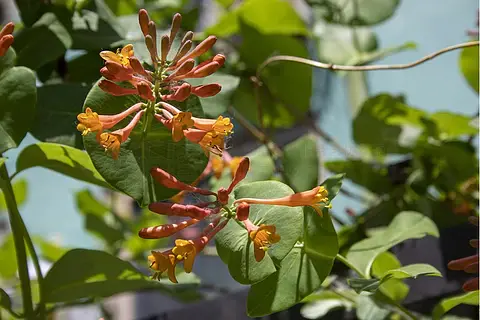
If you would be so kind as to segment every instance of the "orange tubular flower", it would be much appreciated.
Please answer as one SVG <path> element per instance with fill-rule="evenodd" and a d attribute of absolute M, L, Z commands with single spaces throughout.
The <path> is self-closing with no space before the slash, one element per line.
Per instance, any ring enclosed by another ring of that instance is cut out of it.
<path fill-rule="evenodd" d="M 138 112 L 128 125 L 124 128 L 115 131 L 110 133 L 101 133 L 98 137 L 99 142 L 102 147 L 105 148 L 105 151 L 109 151 L 114 159 L 118 159 L 120 148 L 121 143 L 125 142 L 128 138 L 131 132 L 134 128 L 141 118 L 145 110 L 141 110 L 143 111 Z"/>
<path fill-rule="evenodd" d="M 215 156 L 211 156 L 210 161 L 214 175 L 218 180 L 221 177 L 224 170 L 227 165 L 230 169 L 230 170 L 232 178 L 233 178 L 239 165 L 243 158 L 244 157 L 232 157 L 229 153 L 224 151 L 222 157 Z"/>
<path fill-rule="evenodd" d="M 330 205 L 327 205 L 328 201 L 328 191 L 322 186 L 318 186 L 311 190 L 298 193 L 288 196 L 280 198 L 268 199 L 245 198 L 239 199 L 234 202 L 235 204 L 242 203 L 256 204 L 277 205 L 294 207 L 299 206 L 309 206 L 313 208 L 322 217 L 322 208 L 325 207 L 330 208 Z"/>
<path fill-rule="evenodd" d="M 0 32 L 0 57 L 4 56 L 7 51 L 12 44 L 14 40 L 14 38 L 12 34 L 14 30 L 14 25 L 11 21 L 4 26 Z"/>
<path fill-rule="evenodd" d="M 243 222 L 249 234 L 250 239 L 253 241 L 254 247 L 254 255 L 257 262 L 260 262 L 264 258 L 265 254 L 268 250 L 272 244 L 279 242 L 281 238 L 276 232 L 276 227 L 273 225 L 268 225 L 262 224 L 258 227 L 254 225 L 250 220 L 246 219 Z"/>
<path fill-rule="evenodd" d="M 77 119 L 80 123 L 77 125 L 77 130 L 82 132 L 82 135 L 85 135 L 91 132 L 101 132 L 105 129 L 109 129 L 111 128 L 130 115 L 138 111 L 142 108 L 143 104 L 142 103 L 138 103 L 124 111 L 118 114 L 114 115 L 99 115 L 91 110 L 91 108 L 87 107 L 84 113 L 80 113 L 77 117 Z"/>

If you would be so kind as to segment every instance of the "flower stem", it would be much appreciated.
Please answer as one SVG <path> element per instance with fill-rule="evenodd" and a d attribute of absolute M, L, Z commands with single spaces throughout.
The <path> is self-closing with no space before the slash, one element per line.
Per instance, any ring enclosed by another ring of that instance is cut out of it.
<path fill-rule="evenodd" d="M 341 262 L 352 270 L 356 272 L 361 278 L 367 278 L 365 274 L 352 264 L 344 257 L 342 255 L 338 254 L 337 253 L 336 258 L 337 260 Z"/>
<path fill-rule="evenodd" d="M 30 281 L 27 262 L 27 257 L 24 239 L 24 229 L 23 222 L 19 213 L 12 186 L 9 177 L 5 162 L 0 162 L 0 188 L 3 192 L 7 206 L 9 216 L 9 220 L 14 241 L 16 257 L 17 261 L 19 276 L 21 284 L 21 291 L 25 319 L 31 319 L 35 317 L 34 314 Z"/>

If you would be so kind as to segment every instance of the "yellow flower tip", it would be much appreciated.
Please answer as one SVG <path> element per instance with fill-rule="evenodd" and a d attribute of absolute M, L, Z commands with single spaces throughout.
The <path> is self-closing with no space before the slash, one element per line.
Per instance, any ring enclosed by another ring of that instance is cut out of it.
<path fill-rule="evenodd" d="M 172 137 L 175 142 L 177 142 L 181 140 L 184 136 L 184 134 L 183 130 L 187 130 L 189 128 L 193 127 L 194 123 L 193 119 L 192 118 L 192 113 L 188 112 L 179 112 L 179 113 L 175 115 L 172 119 Z"/>
<path fill-rule="evenodd" d="M 132 57 L 134 55 L 133 46 L 134 45 L 128 44 L 121 49 L 117 49 L 116 53 L 114 52 L 108 51 L 104 51 L 100 52 L 100 56 L 106 61 L 110 61 L 119 63 L 126 67 L 130 67 L 130 64 L 129 57 Z"/>
<path fill-rule="evenodd" d="M 175 246 L 172 250 L 173 255 L 175 255 L 176 260 L 184 262 L 184 269 L 186 273 L 190 273 L 192 271 L 195 258 L 197 252 L 194 244 L 190 241 L 185 240 L 181 239 L 177 239 L 175 242 Z"/>
<path fill-rule="evenodd" d="M 99 136 L 99 142 L 102 147 L 107 151 L 111 153 L 112 156 L 115 160 L 119 158 L 118 157 L 120 152 L 121 138 L 123 138 L 119 135 L 114 134 L 110 133 L 101 133 Z"/>
<path fill-rule="evenodd" d="M 232 178 L 233 178 L 240 164 L 243 159 L 243 157 L 233 157 L 229 164 L 229 165 L 231 172 Z"/>
<path fill-rule="evenodd" d="M 318 186 L 314 198 L 314 202 L 318 203 L 321 202 L 326 203 L 329 201 L 328 196 L 328 191 L 322 186 Z"/>
<path fill-rule="evenodd" d="M 219 134 L 222 134 L 227 135 L 231 134 L 233 129 L 233 125 L 231 122 L 230 118 L 221 116 L 219 116 L 216 121 L 213 125 L 213 130 Z"/>
<path fill-rule="evenodd" d="M 220 178 L 222 174 L 225 167 L 225 165 L 224 161 L 222 157 L 215 156 L 211 156 L 210 161 L 211 161 L 212 169 L 213 172 L 215 177 L 218 179 Z"/>
<path fill-rule="evenodd" d="M 207 132 L 200 142 L 199 143 L 204 149 L 207 153 L 209 151 L 216 155 L 221 156 L 223 152 L 224 146 L 224 135 L 220 134 L 219 134 L 213 130 L 208 132 Z"/>
<path fill-rule="evenodd" d="M 276 232 L 276 227 L 273 225 L 269 225 L 261 224 L 258 229 L 254 230 L 249 233 L 250 238 L 253 242 L 254 246 L 254 255 L 257 262 L 259 262 L 265 257 L 265 252 L 269 249 L 271 245 L 280 241 L 281 237 Z"/>
<path fill-rule="evenodd" d="M 171 254 L 154 251 L 152 251 L 152 255 L 148 255 L 148 260 L 150 264 L 150 268 L 156 271 L 151 278 L 156 279 L 160 279 L 161 274 L 167 271 L 169 279 L 172 283 L 178 283 L 175 274 L 175 267 L 176 265 L 175 256 Z"/>
<path fill-rule="evenodd" d="M 84 113 L 81 113 L 77 115 L 77 119 L 80 123 L 77 126 L 77 130 L 83 133 L 81 135 L 85 135 L 91 132 L 103 131 L 103 126 L 99 119 L 99 117 L 97 113 L 92 111 L 91 109 L 87 107 Z"/>

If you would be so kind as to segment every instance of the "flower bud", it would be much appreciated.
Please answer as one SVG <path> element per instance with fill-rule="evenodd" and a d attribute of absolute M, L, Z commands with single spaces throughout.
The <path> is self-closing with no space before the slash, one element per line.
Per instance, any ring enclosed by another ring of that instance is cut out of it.
<path fill-rule="evenodd" d="M 14 24 L 13 22 L 9 22 L 4 26 L 0 32 L 0 39 L 6 35 L 11 35 L 13 33 L 14 29 Z"/>
<path fill-rule="evenodd" d="M 6 35 L 1 38 L 0 39 L 0 57 L 4 55 L 12 44 L 14 40 L 14 38 L 12 35 L 8 34 L 9 35 Z"/>
<path fill-rule="evenodd" d="M 176 66 L 179 59 L 186 55 L 191 48 L 192 46 L 192 42 L 191 40 L 187 40 L 186 42 L 182 44 L 172 61 L 172 70 Z"/>
<path fill-rule="evenodd" d="M 172 21 L 170 33 L 170 37 L 169 38 L 171 42 L 170 41 L 170 45 L 172 44 L 175 38 L 177 33 L 180 28 L 182 20 L 182 16 L 178 13 L 177 13 L 173 16 Z"/>
<path fill-rule="evenodd" d="M 155 101 L 155 97 L 154 96 L 151 88 L 147 83 L 142 81 L 143 82 L 138 83 L 137 87 L 139 96 L 144 99 L 152 101 Z"/>
<path fill-rule="evenodd" d="M 139 18 L 139 24 L 142 32 L 144 36 L 147 36 L 149 33 L 148 22 L 149 24 L 150 20 L 148 13 L 145 9 L 140 9 L 139 12 L 138 16 Z"/>
<path fill-rule="evenodd" d="M 167 58 L 170 48 L 170 40 L 168 36 L 169 35 L 163 35 L 161 39 L 161 61 L 164 62 L 168 59 Z"/>
<path fill-rule="evenodd" d="M 156 63 L 157 52 L 156 51 L 156 45 L 154 42 L 153 38 L 149 35 L 145 36 L 145 43 L 149 52 L 151 56 L 153 64 L 154 63 Z"/>
<path fill-rule="evenodd" d="M 185 56 L 181 59 L 179 61 L 180 64 L 184 62 L 185 60 L 195 58 L 207 52 L 215 43 L 217 39 L 217 37 L 213 36 L 209 36 L 204 40 L 197 46 L 187 55 Z"/>
<path fill-rule="evenodd" d="M 249 215 L 249 210 L 250 206 L 248 203 L 242 202 L 238 204 L 236 212 L 237 219 L 240 221 L 244 221 L 244 220 L 248 219 Z"/>
<path fill-rule="evenodd" d="M 182 102 L 186 100 L 190 95 L 191 91 L 191 85 L 187 83 L 183 83 L 183 84 L 179 86 L 174 88 L 175 90 L 176 91 L 172 94 L 162 96 L 164 100 L 170 100 Z"/>
<path fill-rule="evenodd" d="M 202 98 L 214 96 L 217 94 L 221 91 L 221 85 L 214 83 L 212 84 L 204 85 L 193 87 L 192 88 L 191 93 L 197 96 Z"/>
<path fill-rule="evenodd" d="M 185 205 L 174 203 L 160 202 L 156 202 L 149 205 L 149 210 L 156 213 L 165 215 L 172 216 L 188 217 L 201 220 L 210 215 L 217 212 L 215 209 L 203 208 L 193 205 Z"/>
<path fill-rule="evenodd" d="M 135 73 L 139 74 L 147 78 L 151 78 L 149 74 L 147 73 L 142 64 L 136 57 L 129 57 L 130 65 Z"/>
<path fill-rule="evenodd" d="M 189 78 L 199 78 L 206 77 L 212 74 L 218 70 L 221 67 L 219 63 L 215 62 L 212 61 L 206 65 L 199 68 L 197 67 L 190 72 L 187 76 Z"/>
<path fill-rule="evenodd" d="M 228 193 L 231 193 L 234 187 L 241 181 L 245 178 L 248 172 L 250 163 L 248 157 L 244 157 L 240 162 L 230 185 L 228 189 Z"/>
<path fill-rule="evenodd" d="M 141 229 L 138 234 L 141 238 L 148 239 L 157 239 L 161 238 L 168 237 L 190 226 L 199 222 L 200 220 L 195 219 L 191 219 L 177 224 L 168 224 L 145 228 Z"/>
<path fill-rule="evenodd" d="M 181 43 L 183 44 L 187 42 L 188 41 L 192 41 L 194 34 L 192 31 L 188 31 L 184 36 L 184 38 L 183 38 Z"/>
<path fill-rule="evenodd" d="M 195 61 L 192 59 L 188 59 L 190 60 L 187 60 L 177 69 L 166 78 L 165 81 L 176 80 L 181 80 L 181 76 L 185 75 L 186 74 L 192 70 L 195 64 Z"/>
<path fill-rule="evenodd" d="M 197 193 L 204 195 L 216 195 L 211 191 L 191 186 L 178 180 L 177 178 L 165 171 L 159 168 L 151 168 L 150 173 L 155 180 L 159 183 L 168 188 L 180 190 L 185 190 Z"/>
<path fill-rule="evenodd" d="M 218 199 L 219 202 L 224 205 L 228 203 L 229 195 L 230 191 L 229 193 L 228 190 L 222 187 L 222 188 L 219 189 L 217 193 Z"/>
<path fill-rule="evenodd" d="M 137 90 L 132 88 L 125 88 L 118 85 L 108 80 L 101 80 L 98 85 L 102 90 L 111 94 L 115 96 L 122 96 L 126 95 L 137 94 Z"/>

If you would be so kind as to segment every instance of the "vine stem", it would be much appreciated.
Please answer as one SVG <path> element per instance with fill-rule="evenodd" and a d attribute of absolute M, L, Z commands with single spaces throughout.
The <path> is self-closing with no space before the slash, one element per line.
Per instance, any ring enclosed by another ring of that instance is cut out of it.
<path fill-rule="evenodd" d="M 3 192 L 7 206 L 8 215 L 14 242 L 19 275 L 21 286 L 21 290 L 24 313 L 25 318 L 30 319 L 35 318 L 32 299 L 32 294 L 28 268 L 27 261 L 27 256 L 24 239 L 24 226 L 18 209 L 13 190 L 9 177 L 5 162 L 0 162 L 0 187 Z"/>
<path fill-rule="evenodd" d="M 414 67 L 430 60 L 442 54 L 455 50 L 468 47 L 479 46 L 480 41 L 472 41 L 447 47 L 425 56 L 420 59 L 410 63 L 403 64 L 381 65 L 351 66 L 341 65 L 337 65 L 329 63 L 324 63 L 317 61 L 299 57 L 284 55 L 279 55 L 269 58 L 262 63 L 257 70 L 256 78 L 260 80 L 260 75 L 264 68 L 269 64 L 276 61 L 287 61 L 300 63 L 323 69 L 327 69 L 337 71 L 361 71 L 384 70 L 391 70 L 406 69 Z"/>
<path fill-rule="evenodd" d="M 407 309 L 397 302 L 392 299 L 387 295 L 384 292 L 380 287 L 378 291 L 382 299 L 386 300 L 391 305 L 395 307 L 397 313 L 401 313 L 402 314 L 406 317 L 411 320 L 417 320 L 417 317 L 413 314 Z M 360 277 L 365 279 L 369 279 L 370 277 L 365 274 L 361 271 L 343 256 L 337 253 L 336 258 L 336 259 L 341 262 L 349 268 L 357 273 Z"/>

